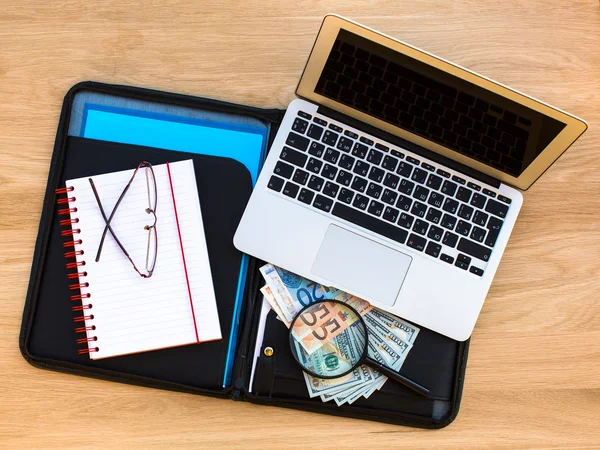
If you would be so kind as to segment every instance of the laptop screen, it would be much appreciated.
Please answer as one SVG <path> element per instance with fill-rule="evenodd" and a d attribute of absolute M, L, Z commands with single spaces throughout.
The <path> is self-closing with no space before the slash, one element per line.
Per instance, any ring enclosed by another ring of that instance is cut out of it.
<path fill-rule="evenodd" d="M 397 127 L 418 135 L 515 177 L 519 176 L 566 126 L 566 124 L 507 98 L 344 29 L 340 29 L 315 88 L 316 93 Z"/>

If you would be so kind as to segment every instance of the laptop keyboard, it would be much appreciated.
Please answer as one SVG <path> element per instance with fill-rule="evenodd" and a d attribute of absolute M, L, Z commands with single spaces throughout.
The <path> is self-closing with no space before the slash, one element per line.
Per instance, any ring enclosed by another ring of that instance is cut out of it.
<path fill-rule="evenodd" d="M 483 267 L 488 261 L 508 211 L 511 199 L 411 155 L 345 129 L 340 125 L 300 111 L 293 124 L 268 183 L 268 188 L 295 200 L 386 237 L 420 252 L 478 276 L 484 275 Z"/>

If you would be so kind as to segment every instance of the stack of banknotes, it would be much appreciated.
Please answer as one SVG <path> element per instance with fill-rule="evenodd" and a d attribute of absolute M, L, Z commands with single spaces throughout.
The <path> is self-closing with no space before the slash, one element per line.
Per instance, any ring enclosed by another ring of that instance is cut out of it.
<path fill-rule="evenodd" d="M 368 356 L 396 371 L 400 370 L 418 335 L 420 329 L 399 318 L 372 306 L 368 302 L 338 290 L 323 286 L 280 268 L 267 263 L 260 270 L 267 284 L 260 290 L 281 321 L 289 328 L 298 312 L 306 306 L 316 301 L 334 299 L 349 304 L 362 316 L 367 327 L 368 335 Z M 331 379 L 316 378 L 303 372 L 310 398 L 319 396 L 324 401 L 334 400 L 338 406 L 346 403 L 350 404 L 362 397 L 367 398 L 386 383 L 387 377 L 366 365 L 362 365 L 343 377 Z M 314 345 L 321 345 L 325 342 L 315 344 L 305 332 L 298 336 L 292 330 L 299 343 L 309 352 L 314 350 Z M 333 338 L 338 342 L 345 342 L 352 346 L 352 339 L 345 338 L 344 334 L 352 330 L 346 329 Z"/>

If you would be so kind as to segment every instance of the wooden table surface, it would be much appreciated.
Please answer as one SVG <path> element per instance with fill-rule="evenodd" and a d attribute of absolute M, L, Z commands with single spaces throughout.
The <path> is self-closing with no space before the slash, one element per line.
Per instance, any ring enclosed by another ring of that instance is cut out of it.
<path fill-rule="evenodd" d="M 127 0 L 109 2 L 0 0 L 0 448 L 122 448 L 285 447 L 308 448 L 347 446 L 367 448 L 597 448 L 600 444 L 600 284 L 600 13 L 598 1 L 551 2 L 542 0 L 490 2 L 399 1 L 261 1 L 253 0 L 136 2 Z M 339 13 L 497 80 L 585 119 L 591 128 L 524 196 L 526 200 L 472 338 L 461 410 L 456 421 L 444 430 L 428 431 L 124 385 L 46 371 L 28 365 L 18 351 L 18 335 L 53 144 L 63 96 L 72 85 L 84 79 L 149 87 L 259 106 L 285 108 L 290 101 L 323 16 L 329 12 Z"/>

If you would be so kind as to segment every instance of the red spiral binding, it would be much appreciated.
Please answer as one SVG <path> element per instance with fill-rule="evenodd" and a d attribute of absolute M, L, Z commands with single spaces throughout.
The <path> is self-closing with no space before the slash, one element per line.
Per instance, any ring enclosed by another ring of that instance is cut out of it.
<path fill-rule="evenodd" d="M 71 279 L 75 279 L 85 277 L 87 276 L 87 272 L 85 270 L 84 272 L 70 273 L 68 274 L 68 278 Z"/>
<path fill-rule="evenodd" d="M 73 213 L 77 212 L 77 208 L 75 207 L 71 208 L 66 208 L 58 210 L 58 214 L 60 215 L 64 215 Z"/>
<path fill-rule="evenodd" d="M 92 304 L 85 301 L 90 298 L 92 294 L 80 292 L 83 288 L 88 288 L 90 284 L 80 279 L 87 276 L 87 271 L 79 271 L 68 274 L 68 278 L 72 280 L 78 280 L 78 282 L 69 285 L 69 289 L 73 291 L 79 291 L 79 293 L 70 296 L 70 300 L 81 302 L 81 305 L 76 305 L 72 306 L 72 312 L 81 312 L 84 314 L 73 318 L 74 323 L 84 323 L 84 326 L 80 326 L 75 329 L 76 333 L 85 333 L 87 337 L 78 338 L 76 344 L 87 344 L 87 348 L 77 350 L 79 355 L 83 355 L 99 351 L 98 347 L 91 347 L 89 343 L 98 341 L 97 337 L 90 334 L 96 330 L 96 326 L 88 323 L 94 319 L 94 314 L 85 314 L 92 309 Z M 61 236 L 71 238 L 67 241 L 63 242 L 63 248 L 72 249 L 64 253 L 65 258 L 69 259 L 78 257 L 84 254 L 84 250 L 77 250 L 75 246 L 82 245 L 82 239 L 75 239 L 74 236 L 81 233 L 80 228 L 73 228 L 74 224 L 79 223 L 79 218 L 71 218 L 65 219 L 61 219 L 59 223 L 61 227 L 68 227 L 69 229 L 61 230 Z M 69 205 L 69 207 L 58 209 L 58 214 L 62 216 L 69 215 L 77 212 L 77 207 L 73 205 L 76 201 L 75 195 L 68 195 L 76 189 L 69 185 L 68 187 L 56 189 L 56 195 L 66 195 L 66 197 L 57 198 L 57 205 Z M 86 261 L 73 261 L 66 263 L 66 269 L 77 269 L 82 266 L 85 266 Z"/>
<path fill-rule="evenodd" d="M 99 351 L 99 348 L 97 347 L 91 348 L 87 347 L 89 348 L 83 349 L 78 350 L 78 354 L 80 354 L 81 355 Z"/>
<path fill-rule="evenodd" d="M 80 305 L 72 306 L 72 311 L 76 312 L 77 311 L 82 311 L 92 309 L 92 304 L 88 304 L 86 305 Z"/>
<path fill-rule="evenodd" d="M 71 236 L 75 234 L 78 234 L 82 231 L 79 229 L 72 229 L 70 230 L 62 230 L 61 232 L 61 236 Z"/>
<path fill-rule="evenodd" d="M 76 245 L 80 245 L 82 242 L 81 238 L 77 240 L 69 241 L 64 242 L 63 245 L 64 248 L 73 247 Z"/>

